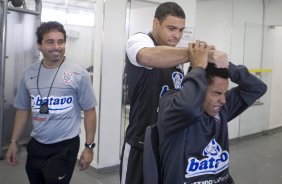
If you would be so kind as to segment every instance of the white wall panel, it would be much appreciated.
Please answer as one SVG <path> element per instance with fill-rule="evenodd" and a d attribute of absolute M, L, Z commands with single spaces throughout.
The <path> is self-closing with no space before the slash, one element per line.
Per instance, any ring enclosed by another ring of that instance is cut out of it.
<path fill-rule="evenodd" d="M 281 99 L 282 90 L 281 74 L 282 68 L 282 51 L 281 53 L 282 47 L 282 28 L 280 25 L 279 27 L 275 27 L 275 35 L 273 55 L 273 66 L 272 79 L 271 92 L 271 99 L 270 104 L 271 102 L 270 115 L 270 121 L 269 128 L 274 128 L 282 126 L 282 115 L 281 117 L 282 109 L 281 110 L 282 98 Z"/>

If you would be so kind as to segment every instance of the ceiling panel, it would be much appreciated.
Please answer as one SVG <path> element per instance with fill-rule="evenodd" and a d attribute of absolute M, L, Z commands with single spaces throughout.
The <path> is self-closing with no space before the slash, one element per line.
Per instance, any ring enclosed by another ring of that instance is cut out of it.
<path fill-rule="evenodd" d="M 92 11 L 95 7 L 95 4 L 96 0 L 42 0 L 43 6 L 45 5 L 48 6 L 56 6 L 58 8 L 64 8 L 68 7 L 68 8 L 85 9 L 92 9 Z"/>

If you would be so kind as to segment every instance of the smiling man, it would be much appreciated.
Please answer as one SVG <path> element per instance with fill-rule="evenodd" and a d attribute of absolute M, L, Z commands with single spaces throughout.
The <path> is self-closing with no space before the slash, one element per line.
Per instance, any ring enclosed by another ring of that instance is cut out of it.
<path fill-rule="evenodd" d="M 27 152 L 26 171 L 31 184 L 56 184 L 54 183 L 67 184 L 70 182 L 76 161 L 80 142 L 79 138 L 81 123 L 81 110 L 84 111 L 84 121 L 86 136 L 85 148 L 81 154 L 80 161 L 81 170 L 88 168 L 93 158 L 94 139 L 96 130 L 96 110 L 95 112 L 96 101 L 90 77 L 87 71 L 78 65 L 71 63 L 65 56 L 66 33 L 62 24 L 53 21 L 42 23 L 37 29 L 37 45 L 43 56 L 42 60 L 34 63 L 25 70 L 22 76 L 17 93 L 14 106 L 17 109 L 14 124 L 14 128 L 10 145 L 6 155 L 7 162 L 12 166 L 17 165 L 17 157 L 18 143 L 31 115 L 33 127 L 31 134 L 31 139 L 27 146 Z"/>
<path fill-rule="evenodd" d="M 247 67 L 240 65 L 237 66 L 225 59 L 226 67 L 222 67 L 216 62 L 208 61 L 207 57 L 208 49 L 197 42 L 189 45 L 192 55 L 198 53 L 197 59 L 192 56 L 191 62 L 191 69 L 184 78 L 181 89 L 171 91 L 166 94 L 160 99 L 158 120 L 159 142 L 159 147 L 161 166 L 161 176 L 163 184 L 200 184 L 204 183 L 215 184 L 232 184 L 233 180 L 229 173 L 229 155 L 228 128 L 227 123 L 239 115 L 249 107 L 266 92 L 267 87 L 260 79 L 248 72 Z M 228 78 L 238 86 L 228 90 Z"/>

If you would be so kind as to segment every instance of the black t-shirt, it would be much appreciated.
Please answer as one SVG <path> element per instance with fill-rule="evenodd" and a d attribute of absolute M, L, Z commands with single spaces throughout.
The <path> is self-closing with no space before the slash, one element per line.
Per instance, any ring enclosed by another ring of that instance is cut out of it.
<path fill-rule="evenodd" d="M 125 138 L 128 143 L 138 148 L 143 149 L 144 136 L 145 132 L 147 126 L 153 124 L 157 122 L 158 107 L 160 95 L 161 96 L 164 94 L 170 89 L 180 88 L 182 82 L 183 76 L 184 78 L 182 67 L 178 66 L 173 68 L 163 69 L 154 68 L 150 69 L 143 67 L 138 67 L 132 64 L 126 55 L 126 63 L 125 70 L 127 79 L 128 87 L 128 95 L 130 106 L 129 120 L 129 124 L 127 129 Z M 151 35 L 149 33 L 150 38 L 156 43 Z"/>

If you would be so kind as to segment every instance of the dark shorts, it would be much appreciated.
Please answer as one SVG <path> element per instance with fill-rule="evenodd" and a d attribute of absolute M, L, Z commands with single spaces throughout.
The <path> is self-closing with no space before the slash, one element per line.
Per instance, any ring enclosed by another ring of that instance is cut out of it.
<path fill-rule="evenodd" d="M 67 184 L 70 182 L 76 162 L 79 149 L 79 136 L 75 136 L 77 137 L 71 139 L 62 141 L 62 142 L 51 144 L 44 144 L 40 143 L 33 138 L 30 141 L 27 146 L 27 153 L 26 170 L 30 183 L 31 184 Z"/>
<path fill-rule="evenodd" d="M 121 184 L 142 184 L 144 183 L 143 178 L 143 150 L 141 150 L 135 147 L 130 145 L 127 143 L 126 142 L 123 146 L 123 149 L 121 157 L 120 174 L 120 176 Z"/>

